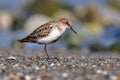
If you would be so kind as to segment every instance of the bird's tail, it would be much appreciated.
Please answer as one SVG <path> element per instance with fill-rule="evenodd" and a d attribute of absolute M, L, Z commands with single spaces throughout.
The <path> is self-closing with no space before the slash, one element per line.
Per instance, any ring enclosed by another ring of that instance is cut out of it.
<path fill-rule="evenodd" d="M 27 38 L 23 38 L 23 39 L 16 40 L 22 43 L 24 42 L 28 42 L 28 39 Z"/>

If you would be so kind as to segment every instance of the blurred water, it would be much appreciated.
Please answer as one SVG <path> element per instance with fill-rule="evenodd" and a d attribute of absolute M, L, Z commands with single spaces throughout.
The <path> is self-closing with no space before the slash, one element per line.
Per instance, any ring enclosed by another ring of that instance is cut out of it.
<path fill-rule="evenodd" d="M 112 45 L 114 43 L 120 40 L 120 27 L 108 27 L 104 29 L 104 34 L 102 36 L 94 37 L 89 37 L 87 41 L 80 44 L 84 44 L 82 47 L 86 46 L 84 45 L 88 46 L 92 44 L 97 42 L 98 43 L 104 46 L 108 47 Z M 12 42 L 16 40 L 20 39 L 26 36 L 27 35 L 29 34 L 27 33 L 26 32 L 22 30 L 23 31 L 18 31 L 14 32 L 10 31 L 4 31 L 0 30 L 0 47 L 10 48 L 12 46 Z M 31 43 L 25 43 L 26 48 L 33 49 L 39 49 L 44 47 L 37 44 L 34 44 L 34 45 Z M 63 44 L 62 40 L 59 40 L 57 43 L 53 44 L 50 45 L 56 47 L 54 46 L 58 46 L 62 48 L 65 48 L 66 47 L 64 43 Z"/>
<path fill-rule="evenodd" d="M 9 0 L 0 0 L 0 7 L 4 9 L 8 9 L 16 11 L 18 11 L 22 8 L 24 4 L 30 2 L 34 0 L 11 0 L 13 1 Z M 79 5 L 83 4 L 82 5 L 86 4 L 90 2 L 89 0 L 58 0 L 56 1 L 62 2 L 71 6 Z M 93 2 L 102 3 L 102 4 L 110 0 L 90 0 Z"/>
<path fill-rule="evenodd" d="M 85 44 L 83 45 L 82 46 L 82 47 L 91 45 L 91 44 L 96 42 L 104 46 L 107 46 L 108 47 L 116 42 L 120 40 L 120 26 L 113 26 L 115 25 L 104 28 L 104 32 L 102 36 L 95 37 L 93 36 L 94 37 L 89 37 L 87 41 L 80 44 Z M 22 30 L 22 31 L 13 32 L 11 31 L 4 31 L 0 30 L 0 47 L 3 47 L 10 48 L 12 44 L 12 42 L 18 39 L 25 37 L 27 34 L 26 32 Z M 9 0 L 0 0 L 0 8 L 3 9 L 8 9 L 16 11 L 20 11 L 21 8 L 23 8 L 23 4 L 25 4 L 25 3 L 33 0 L 11 0 L 13 1 Z M 68 0 L 70 1 L 66 0 L 57 0 L 59 1 L 72 6 L 78 5 L 82 4 L 83 5 L 88 3 L 89 1 L 89 0 Z M 27 46 L 25 47 L 32 49 L 36 49 L 36 48 L 38 49 L 44 46 L 39 46 L 38 44 L 34 44 L 34 45 L 30 43 L 28 43 L 24 45 Z M 61 42 L 61 40 L 58 42 L 54 44 L 62 48 L 64 48 L 64 46 L 65 46 L 63 42 Z M 94 1 L 102 4 L 110 0 L 90 0 L 92 1 Z M 81 27 L 81 31 L 85 32 L 87 36 L 87 34 L 90 34 L 84 31 L 88 31 L 86 30 L 82 30 L 82 29 Z M 105 13 L 105 14 L 109 15 L 106 13 Z M 52 46 L 54 45 L 53 43 Z M 103 9 L 102 10 L 103 12 Z"/>
<path fill-rule="evenodd" d="M 22 7 L 23 9 L 23 5 L 33 0 L 11 0 L 13 1 L 9 0 L 0 0 L 0 8 L 3 9 L 11 10 L 17 12 L 19 12 L 21 9 Z"/>
<path fill-rule="evenodd" d="M 17 40 L 17 38 L 25 34 L 25 32 L 23 30 L 22 32 L 20 31 L 17 32 L 7 31 L 0 30 L 0 47 L 4 47 L 8 48 L 11 47 L 11 42 L 15 40 Z M 21 33 L 20 34 L 20 32 L 21 32 Z"/>
<path fill-rule="evenodd" d="M 12 45 L 13 41 L 15 41 L 24 37 L 28 35 L 29 34 L 25 32 L 27 31 L 22 30 L 16 31 L 12 32 L 14 31 L 4 31 L 0 30 L 0 47 L 5 48 L 12 48 L 13 47 L 13 43 Z M 30 49 L 34 49 L 34 50 L 38 49 L 42 49 L 43 47 L 43 45 L 36 44 L 32 43 L 24 43 L 25 47 L 25 48 Z M 61 47 L 62 48 L 66 48 L 64 47 L 65 45 L 63 43 L 63 41 L 62 43 L 60 39 L 59 42 L 52 44 L 50 44 L 50 47 L 53 48 L 57 46 Z"/>
<path fill-rule="evenodd" d="M 88 0 L 59 0 L 57 1 L 65 3 L 71 6 L 81 5 L 85 5 L 91 2 L 95 2 L 100 4 L 104 4 L 110 0 L 90 0 L 92 1 Z"/>

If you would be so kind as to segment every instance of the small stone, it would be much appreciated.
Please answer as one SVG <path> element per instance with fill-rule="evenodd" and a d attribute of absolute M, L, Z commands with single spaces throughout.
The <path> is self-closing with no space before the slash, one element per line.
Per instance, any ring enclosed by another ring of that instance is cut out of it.
<path fill-rule="evenodd" d="M 42 65 L 41 68 L 42 70 L 47 68 L 46 65 Z"/>
<path fill-rule="evenodd" d="M 17 59 L 13 56 L 10 56 L 6 59 L 10 60 L 14 60 Z"/>
<path fill-rule="evenodd" d="M 49 73 L 42 74 L 41 76 L 41 80 L 54 80 L 52 78 L 54 77 L 50 74 L 52 73 L 47 72 Z"/>
<path fill-rule="evenodd" d="M 63 73 L 62 76 L 63 77 L 65 78 L 68 77 L 69 74 L 67 73 Z"/>
<path fill-rule="evenodd" d="M 72 67 L 77 67 L 74 65 L 72 65 Z"/>
<path fill-rule="evenodd" d="M 31 79 L 30 75 L 26 75 L 25 78 L 25 80 L 31 80 Z"/>
<path fill-rule="evenodd" d="M 13 67 L 18 67 L 19 65 L 20 64 L 17 64 L 13 65 Z"/>
<path fill-rule="evenodd" d="M 100 69 L 96 71 L 99 75 L 100 74 L 102 73 L 102 69 L 101 71 Z"/>
<path fill-rule="evenodd" d="M 97 65 L 92 65 L 93 68 L 97 67 Z"/>
<path fill-rule="evenodd" d="M 100 70 L 97 70 L 98 75 L 99 74 L 106 75 L 109 73 L 106 71 L 105 71 L 98 69 Z"/>
<path fill-rule="evenodd" d="M 120 80 L 120 79 L 117 79 L 117 76 L 113 75 L 110 75 L 110 80 Z"/>
<path fill-rule="evenodd" d="M 35 66 L 33 67 L 37 70 L 41 69 L 37 66 Z"/>
<path fill-rule="evenodd" d="M 7 75 L 4 75 L 2 79 L 0 80 L 11 80 L 11 77 Z"/>
<path fill-rule="evenodd" d="M 52 67 L 56 64 L 53 63 L 51 63 L 50 66 Z"/>
<path fill-rule="evenodd" d="M 102 71 L 103 76 L 104 75 L 107 75 L 109 73 L 106 71 Z"/>
<path fill-rule="evenodd" d="M 14 78 L 11 80 L 21 80 L 20 76 L 16 75 L 12 77 Z"/>
<path fill-rule="evenodd" d="M 40 76 L 38 76 L 37 75 L 36 80 L 42 80 Z"/>
<path fill-rule="evenodd" d="M 112 76 L 110 77 L 111 79 L 112 80 L 120 80 L 120 76 L 117 77 L 117 79 L 116 78 L 115 76 Z"/>
<path fill-rule="evenodd" d="M 80 57 L 83 59 L 85 59 L 85 56 Z"/>
<path fill-rule="evenodd" d="M 57 66 L 61 66 L 61 64 L 59 63 L 57 63 Z"/>

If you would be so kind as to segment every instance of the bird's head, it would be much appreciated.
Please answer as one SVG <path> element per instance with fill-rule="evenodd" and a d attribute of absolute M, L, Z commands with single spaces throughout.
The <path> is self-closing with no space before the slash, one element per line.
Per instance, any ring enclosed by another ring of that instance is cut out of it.
<path fill-rule="evenodd" d="M 76 35 L 77 33 L 72 27 L 72 25 L 70 21 L 68 20 L 70 19 L 65 18 L 61 18 L 60 21 L 64 26 L 65 27 L 71 29 Z"/>

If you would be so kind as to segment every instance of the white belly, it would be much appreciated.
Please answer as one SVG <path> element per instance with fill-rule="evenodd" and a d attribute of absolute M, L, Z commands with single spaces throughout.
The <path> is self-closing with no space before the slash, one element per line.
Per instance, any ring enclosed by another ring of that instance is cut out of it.
<path fill-rule="evenodd" d="M 36 41 L 39 43 L 46 44 L 50 43 L 55 40 L 59 38 L 63 33 L 65 30 L 66 29 L 61 30 L 61 31 L 57 28 L 56 28 L 52 30 L 48 36 L 43 38 L 40 38 Z"/>

